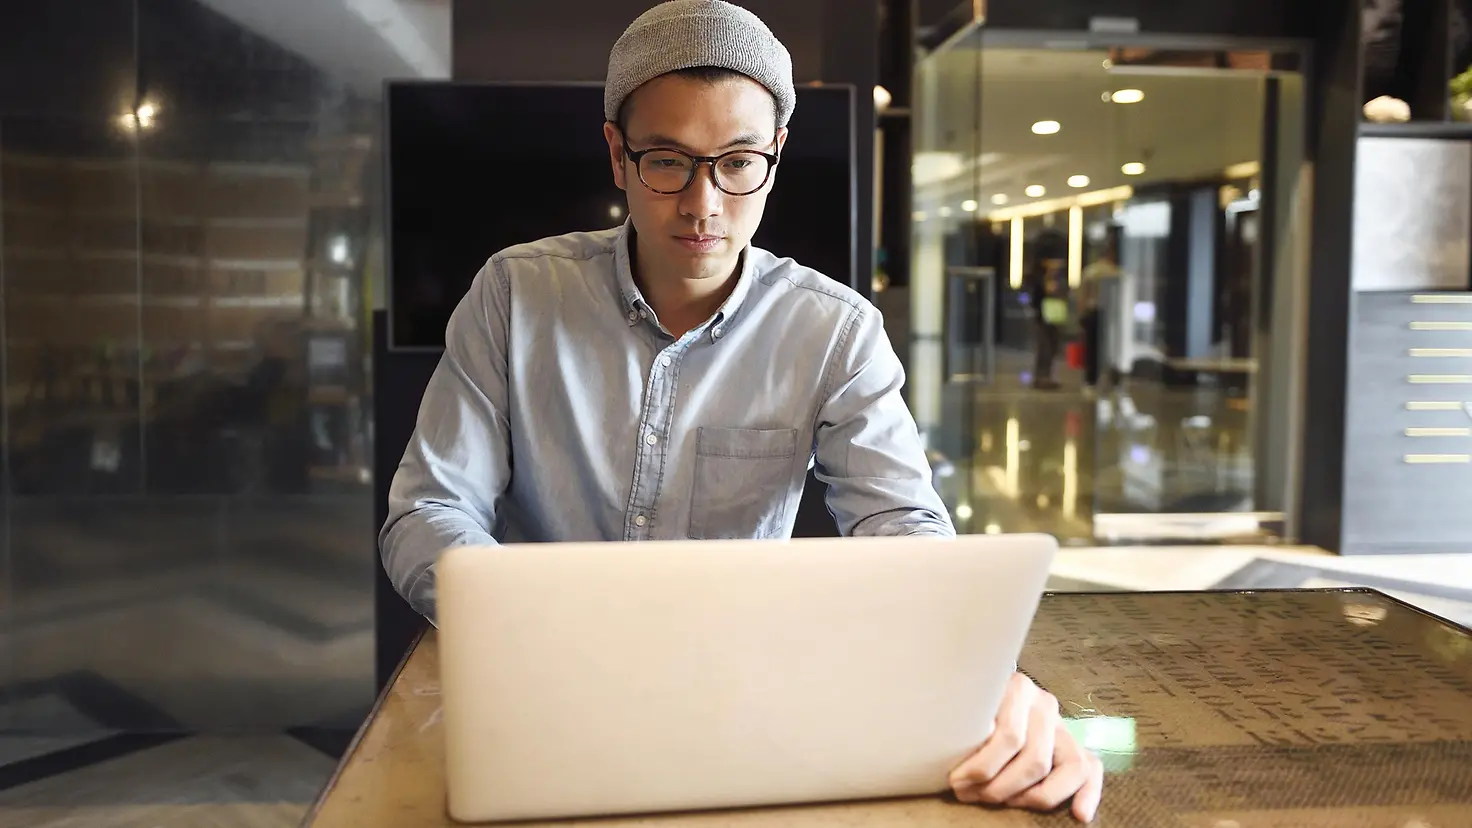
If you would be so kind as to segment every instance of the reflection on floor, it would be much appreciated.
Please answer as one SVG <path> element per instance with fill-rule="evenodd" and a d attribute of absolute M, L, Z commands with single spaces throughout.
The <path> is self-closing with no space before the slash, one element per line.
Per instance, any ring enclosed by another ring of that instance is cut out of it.
<path fill-rule="evenodd" d="M 334 759 L 286 736 L 195 736 L 148 747 L 118 758 L 0 791 L 0 828 L 196 828 L 207 825 L 219 828 L 285 828 L 298 825 L 315 795 L 334 767 Z"/>
<path fill-rule="evenodd" d="M 1084 389 L 1080 371 L 1059 367 L 1060 389 L 1048 391 L 1030 389 L 1029 354 L 1004 350 L 997 354 L 997 381 L 987 384 L 951 383 L 943 391 L 941 426 L 930 435 L 931 448 L 947 459 L 939 471 L 938 484 L 962 532 L 1047 532 L 1065 541 L 1091 545 L 1096 540 L 1096 516 L 1256 514 L 1247 399 L 1227 381 L 1205 374 L 1189 385 L 1134 378 L 1101 390 Z M 1257 520 L 1233 522 L 1210 533 L 1214 539 L 1248 543 L 1264 539 Z"/>

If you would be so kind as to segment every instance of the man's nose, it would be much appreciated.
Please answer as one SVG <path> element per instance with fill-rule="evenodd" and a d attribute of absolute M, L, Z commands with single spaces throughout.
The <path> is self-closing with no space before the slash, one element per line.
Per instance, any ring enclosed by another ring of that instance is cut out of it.
<path fill-rule="evenodd" d="M 695 177 L 689 186 L 681 195 L 681 212 L 696 219 L 702 219 L 720 215 L 725 195 L 715 185 L 709 165 L 701 164 L 697 169 Z"/>

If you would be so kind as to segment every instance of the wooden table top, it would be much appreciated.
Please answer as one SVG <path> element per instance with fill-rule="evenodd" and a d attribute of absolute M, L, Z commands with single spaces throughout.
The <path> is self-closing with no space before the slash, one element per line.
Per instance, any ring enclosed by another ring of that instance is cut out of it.
<path fill-rule="evenodd" d="M 1437 828 L 1472 825 L 1472 633 L 1369 590 L 1298 590 L 1255 592 L 1062 594 L 1044 596 L 1021 660 L 1021 668 L 1060 699 L 1073 731 L 1104 759 L 1107 776 L 1097 825 L 1142 828 L 1177 826 L 1192 828 Z M 436 638 L 430 631 L 413 648 L 303 824 L 312 828 L 416 828 L 457 825 L 446 814 Z M 988 810 L 940 797 L 551 823 L 537 825 L 668 826 L 995 826 L 1075 825 L 1068 815 Z"/>

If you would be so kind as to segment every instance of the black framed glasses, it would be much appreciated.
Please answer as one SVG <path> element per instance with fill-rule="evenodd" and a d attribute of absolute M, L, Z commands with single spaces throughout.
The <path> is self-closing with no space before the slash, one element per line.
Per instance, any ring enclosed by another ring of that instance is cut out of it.
<path fill-rule="evenodd" d="M 767 182 L 780 159 L 778 155 L 752 150 L 735 150 L 716 156 L 696 156 L 679 150 L 657 147 L 634 151 L 625 144 L 625 155 L 636 165 L 639 177 L 644 186 L 654 192 L 667 195 L 682 192 L 694 181 L 698 168 L 703 164 L 709 165 L 711 178 L 717 188 L 728 195 L 739 196 L 749 195 L 761 189 Z"/>

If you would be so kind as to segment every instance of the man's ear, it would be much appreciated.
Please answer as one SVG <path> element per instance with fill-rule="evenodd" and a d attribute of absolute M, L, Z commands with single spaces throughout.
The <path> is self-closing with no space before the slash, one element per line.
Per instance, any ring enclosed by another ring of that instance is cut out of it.
<path fill-rule="evenodd" d="M 604 134 L 610 150 L 610 158 L 615 184 L 621 190 L 626 190 L 626 184 L 623 135 L 617 125 L 610 121 L 604 124 Z"/>
<path fill-rule="evenodd" d="M 788 136 L 789 132 L 788 127 L 782 127 L 777 129 L 775 137 L 776 137 L 777 153 L 780 155 Z"/>

